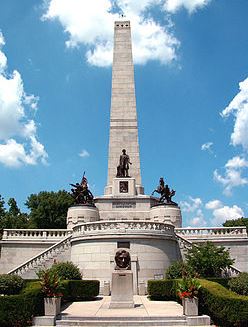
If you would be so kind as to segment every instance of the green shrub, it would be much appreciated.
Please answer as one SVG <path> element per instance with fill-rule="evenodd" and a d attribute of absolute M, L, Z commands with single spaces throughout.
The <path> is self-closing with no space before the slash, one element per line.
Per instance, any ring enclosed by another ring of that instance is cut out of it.
<path fill-rule="evenodd" d="M 229 280 L 228 285 L 230 289 L 238 294 L 243 295 L 248 295 L 248 273 L 244 272 L 243 272 L 238 275 L 238 276 L 233 278 Z"/>
<path fill-rule="evenodd" d="M 228 283 L 230 279 L 231 278 L 215 277 L 210 277 L 205 279 L 207 280 L 218 283 L 219 284 L 225 287 L 225 288 L 229 288 Z"/>
<path fill-rule="evenodd" d="M 218 326 L 229 327 L 248 327 L 248 296 L 244 296 L 238 295 L 217 283 L 206 280 L 200 280 L 201 286 L 202 286 L 199 291 L 199 295 L 200 313 L 208 314 Z"/>
<path fill-rule="evenodd" d="M 19 295 L 14 295 L 4 296 L 0 297 L 0 327 L 26 327 L 27 325 L 31 325 L 33 316 L 40 315 L 44 315 L 44 302 L 43 295 L 38 281 L 34 283 L 28 283 L 27 287 L 24 288 Z"/>
<path fill-rule="evenodd" d="M 63 300 L 68 301 L 73 301 L 81 299 L 91 299 L 97 296 L 99 293 L 100 282 L 97 280 L 67 280 L 63 282 L 63 291 L 64 297 L 63 295 Z"/>
<path fill-rule="evenodd" d="M 148 280 L 148 293 L 151 299 L 154 300 L 174 300 L 177 298 L 176 291 L 178 284 L 178 280 L 174 279 L 167 280 L 165 279 L 163 280 Z"/>
<path fill-rule="evenodd" d="M 166 278 L 171 279 L 175 279 L 182 278 L 184 272 L 187 272 L 187 274 L 192 275 L 193 275 L 193 271 L 192 268 L 187 265 L 188 264 L 182 261 L 175 261 L 168 267 L 165 274 L 166 274 Z"/>
<path fill-rule="evenodd" d="M 20 276 L 14 275 L 13 275 L 4 274 L 0 275 L 0 294 L 8 295 L 12 295 L 17 294 L 20 292 L 24 285 L 24 281 L 23 280 Z"/>
<path fill-rule="evenodd" d="M 52 271 L 57 273 L 59 277 L 63 280 L 81 280 L 82 278 L 82 276 L 78 267 L 71 262 L 67 262 L 69 261 L 65 262 L 54 263 L 50 269 Z"/>

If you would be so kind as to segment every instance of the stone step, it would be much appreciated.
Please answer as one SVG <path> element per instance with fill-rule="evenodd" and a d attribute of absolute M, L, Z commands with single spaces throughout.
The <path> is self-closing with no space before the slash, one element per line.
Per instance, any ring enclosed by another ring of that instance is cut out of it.
<path fill-rule="evenodd" d="M 182 316 L 119 316 L 80 316 L 63 314 L 63 312 L 59 317 L 61 322 L 63 320 L 69 321 L 71 320 L 86 321 L 84 320 L 102 321 L 106 320 L 113 321 L 117 321 L 121 320 L 124 321 L 126 320 L 133 321 L 142 320 L 140 321 L 149 320 L 182 320 L 186 321 L 186 317 L 181 315 Z"/>
<path fill-rule="evenodd" d="M 146 320 L 141 320 L 137 316 L 135 320 L 129 320 L 120 318 L 119 320 L 104 319 L 96 320 L 69 320 L 71 319 L 63 320 L 56 320 L 56 326 L 59 327 L 75 327 L 79 326 L 90 327 L 126 327 L 133 326 L 131 327 L 143 326 L 141 327 L 152 326 L 160 327 L 167 326 L 187 326 L 187 321 L 184 319 L 178 320 L 180 319 L 167 319 L 169 320 L 162 318 L 159 320 L 154 320 L 150 319 Z"/>

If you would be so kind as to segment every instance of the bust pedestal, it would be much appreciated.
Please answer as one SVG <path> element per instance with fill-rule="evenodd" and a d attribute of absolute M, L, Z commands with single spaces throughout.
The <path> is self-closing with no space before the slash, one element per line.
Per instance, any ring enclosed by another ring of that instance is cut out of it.
<path fill-rule="evenodd" d="M 112 274 L 112 281 L 111 296 L 111 300 L 109 308 L 133 308 L 134 306 L 133 295 L 133 272 L 130 270 L 115 270 Z"/>
<path fill-rule="evenodd" d="M 97 209 L 94 205 L 80 204 L 82 205 L 77 205 L 70 207 L 69 208 L 67 214 L 67 229 L 71 229 L 75 226 L 83 223 L 96 221 L 100 220 L 98 208 Z"/>

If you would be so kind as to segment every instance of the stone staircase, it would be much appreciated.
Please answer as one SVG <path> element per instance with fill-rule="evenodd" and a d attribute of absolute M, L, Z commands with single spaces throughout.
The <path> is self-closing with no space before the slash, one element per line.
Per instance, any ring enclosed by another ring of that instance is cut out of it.
<path fill-rule="evenodd" d="M 32 279 L 37 278 L 36 272 L 40 269 L 45 268 L 49 268 L 53 264 L 55 260 L 58 261 L 70 261 L 70 253 L 71 245 L 70 241 L 72 236 L 71 234 L 63 239 L 37 255 L 31 258 L 22 264 L 8 272 L 8 274 L 15 274 L 20 276 L 25 279 Z"/>

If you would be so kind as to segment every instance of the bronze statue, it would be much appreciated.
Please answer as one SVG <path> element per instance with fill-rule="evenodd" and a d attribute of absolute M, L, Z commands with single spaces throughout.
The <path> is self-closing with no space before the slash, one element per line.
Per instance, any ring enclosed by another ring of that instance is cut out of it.
<path fill-rule="evenodd" d="M 117 173 L 116 177 L 131 177 L 128 174 L 129 167 L 129 163 L 131 166 L 132 164 L 129 157 L 126 153 L 126 151 L 124 148 L 122 151 L 122 155 L 120 155 L 119 164 L 119 166 L 117 168 Z"/>
<path fill-rule="evenodd" d="M 116 252 L 115 259 L 116 265 L 115 270 L 130 270 L 131 268 L 131 258 L 129 252 L 124 249 L 120 249 Z"/>
<path fill-rule="evenodd" d="M 159 181 L 159 186 L 153 191 L 151 195 L 153 195 L 155 192 L 161 195 L 159 201 L 160 203 L 171 204 L 177 204 L 170 199 L 175 195 L 176 191 L 172 189 L 171 191 L 168 185 L 165 185 L 163 177 L 161 177 Z"/>
<path fill-rule="evenodd" d="M 84 172 L 80 185 L 79 183 L 73 184 L 69 184 L 75 188 L 72 188 L 71 191 L 71 195 L 74 197 L 76 204 L 86 204 L 93 205 L 94 203 L 94 199 L 93 195 L 89 189 L 88 190 L 88 185 L 87 180 Z"/>

